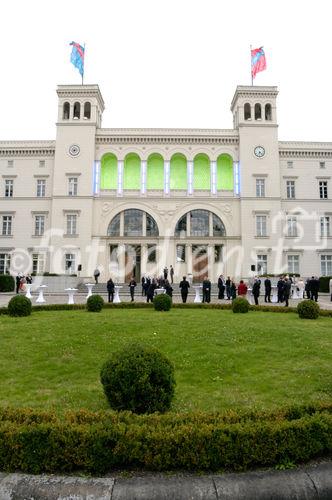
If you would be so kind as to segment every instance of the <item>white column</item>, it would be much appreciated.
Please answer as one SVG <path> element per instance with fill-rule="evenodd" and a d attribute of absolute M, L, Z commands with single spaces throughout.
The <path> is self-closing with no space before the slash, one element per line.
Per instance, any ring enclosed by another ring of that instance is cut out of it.
<path fill-rule="evenodd" d="M 124 244 L 120 244 L 119 246 L 118 244 L 118 253 L 119 269 L 118 282 L 122 282 L 123 283 L 125 279 L 125 246 Z"/>
<path fill-rule="evenodd" d="M 118 160 L 118 185 L 117 194 L 121 196 L 123 193 L 123 177 L 124 163 L 122 160 Z"/>
<path fill-rule="evenodd" d="M 147 164 L 146 160 L 141 160 L 141 194 L 146 194 L 146 190 L 147 174 Z"/>
<path fill-rule="evenodd" d="M 207 248 L 208 264 L 208 272 L 211 282 L 215 282 L 216 281 L 216 277 L 214 275 L 214 245 L 210 244 L 209 243 Z"/>
<path fill-rule="evenodd" d="M 193 161 L 189 160 L 187 162 L 187 191 L 188 195 L 192 195 L 193 193 L 193 169 L 194 171 Z"/>
<path fill-rule="evenodd" d="M 147 244 L 142 244 L 141 247 L 141 276 L 142 276 L 146 275 L 147 271 Z"/>
<path fill-rule="evenodd" d="M 101 162 L 99 161 L 95 161 L 94 163 L 93 182 L 93 193 L 94 195 L 98 195 L 100 192 L 101 171 Z"/>
<path fill-rule="evenodd" d="M 216 161 L 212 161 L 210 162 L 211 180 L 211 192 L 212 194 L 216 194 L 217 192 L 216 171 Z"/>
<path fill-rule="evenodd" d="M 167 194 L 167 196 L 170 192 L 170 161 L 164 161 L 164 194 Z"/>
<path fill-rule="evenodd" d="M 187 269 L 187 275 L 189 274 L 193 274 L 192 254 L 192 244 L 187 243 L 186 246 L 186 251 Z"/>

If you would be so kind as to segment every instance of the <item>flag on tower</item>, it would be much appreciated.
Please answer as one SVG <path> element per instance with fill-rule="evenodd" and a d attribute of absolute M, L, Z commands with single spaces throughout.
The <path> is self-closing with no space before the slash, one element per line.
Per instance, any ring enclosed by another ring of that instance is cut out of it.
<path fill-rule="evenodd" d="M 72 64 L 78 69 L 82 77 L 82 81 L 83 83 L 84 67 L 84 56 L 85 48 L 79 44 L 73 41 L 69 44 L 72 46 L 71 59 L 70 59 Z"/>
<path fill-rule="evenodd" d="M 255 78 L 255 77 L 257 73 L 266 69 L 266 61 L 265 54 L 262 46 L 261 48 L 253 49 L 251 51 L 251 69 L 252 79 Z"/>

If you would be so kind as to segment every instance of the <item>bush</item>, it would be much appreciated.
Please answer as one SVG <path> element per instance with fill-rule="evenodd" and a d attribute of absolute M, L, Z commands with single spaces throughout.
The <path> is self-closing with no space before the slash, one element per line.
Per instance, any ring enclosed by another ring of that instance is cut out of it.
<path fill-rule="evenodd" d="M 311 300 L 302 300 L 297 306 L 297 311 L 299 315 L 300 318 L 309 319 L 317 319 L 319 315 L 320 311 L 320 309 L 319 305 L 315 302 Z"/>
<path fill-rule="evenodd" d="M 104 392 L 111 407 L 116 410 L 128 410 L 139 414 L 143 413 L 164 412 L 170 408 L 171 403 L 174 393 L 175 382 L 173 365 L 162 353 L 155 349 L 134 344 L 126 347 L 122 350 L 113 354 L 111 358 L 104 363 L 101 370 L 101 382 L 104 388 Z"/>
<path fill-rule="evenodd" d="M 91 295 L 87 300 L 87 310 L 90 312 L 99 312 L 102 310 L 104 303 L 104 302 L 103 298 L 99 295 Z"/>
<path fill-rule="evenodd" d="M 156 311 L 166 311 L 170 310 L 172 303 L 171 297 L 169 295 L 165 294 L 159 294 L 154 297 L 153 302 L 154 307 Z"/>
<path fill-rule="evenodd" d="M 232 307 L 233 313 L 247 313 L 249 310 L 250 305 L 247 299 L 246 299 L 242 297 L 237 297 L 239 298 L 234 299 L 232 303 Z"/>
<path fill-rule="evenodd" d="M 329 293 L 329 283 L 331 278 L 332 280 L 332 276 L 321 276 L 319 279 L 319 292 L 324 293 Z"/>
<path fill-rule="evenodd" d="M 8 304 L 8 311 L 10 316 L 27 316 L 31 315 L 31 311 L 32 305 L 30 300 L 24 296 L 20 295 L 15 295 L 17 296 L 12 297 Z"/>
<path fill-rule="evenodd" d="M 0 292 L 12 292 L 15 288 L 15 281 L 13 277 L 9 275 L 0 275 Z"/>

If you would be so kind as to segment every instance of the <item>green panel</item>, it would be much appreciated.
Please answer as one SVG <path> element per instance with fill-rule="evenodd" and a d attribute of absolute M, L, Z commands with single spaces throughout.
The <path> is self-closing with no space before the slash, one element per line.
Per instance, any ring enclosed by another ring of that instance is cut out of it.
<path fill-rule="evenodd" d="M 132 190 L 140 190 L 141 184 L 141 162 L 139 157 L 136 153 L 131 153 L 126 156 L 124 163 L 124 170 L 123 189 Z"/>
<path fill-rule="evenodd" d="M 211 188 L 210 160 L 206 154 L 200 154 L 195 157 L 194 162 L 194 175 L 193 184 L 194 190 L 210 190 Z"/>
<path fill-rule="evenodd" d="M 231 156 L 227 154 L 223 154 L 218 157 L 217 162 L 217 190 L 233 190 L 234 185 L 233 172 L 233 160 Z"/>
<path fill-rule="evenodd" d="M 153 154 L 148 158 L 147 167 L 147 190 L 164 190 L 164 161 L 162 156 L 158 154 Z"/>
<path fill-rule="evenodd" d="M 187 161 L 184 155 L 178 153 L 174 155 L 171 159 L 170 166 L 170 190 L 187 190 Z"/>
<path fill-rule="evenodd" d="M 101 174 L 100 189 L 117 189 L 117 174 L 118 176 L 117 159 L 114 154 L 108 153 L 103 156 L 101 160 Z"/>

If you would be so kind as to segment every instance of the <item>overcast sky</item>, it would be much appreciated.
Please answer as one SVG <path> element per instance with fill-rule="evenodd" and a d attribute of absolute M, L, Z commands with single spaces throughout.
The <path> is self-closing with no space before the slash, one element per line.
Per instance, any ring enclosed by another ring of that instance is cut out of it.
<path fill-rule="evenodd" d="M 255 80 L 256 85 L 275 85 L 279 87 L 278 107 L 279 139 L 286 140 L 332 141 L 332 111 L 331 78 L 332 43 L 331 24 L 332 4 L 327 0 L 305 1 L 211 0 L 97 0 L 93 1 L 47 0 L 2 0 L 0 8 L 1 28 L 0 32 L 1 62 L 0 93 L 1 97 L 0 126 L 0 140 L 55 139 L 55 124 L 57 117 L 57 97 L 55 91 L 58 84 L 77 84 L 81 82 L 79 73 L 70 62 L 70 41 L 86 44 L 85 83 L 99 83 L 106 107 L 103 118 L 103 127 L 165 127 L 232 128 L 230 105 L 236 86 L 250 84 L 250 43 L 255 48 L 264 45 L 267 61 L 267 70 L 258 74 Z"/>

